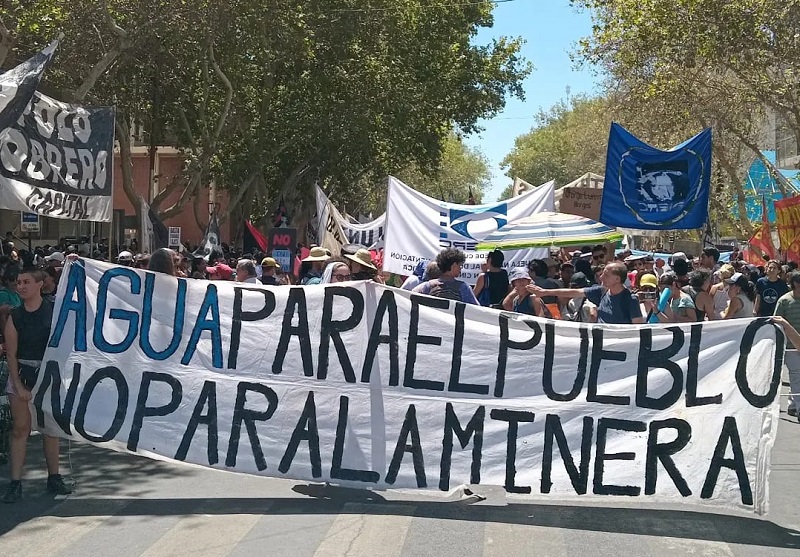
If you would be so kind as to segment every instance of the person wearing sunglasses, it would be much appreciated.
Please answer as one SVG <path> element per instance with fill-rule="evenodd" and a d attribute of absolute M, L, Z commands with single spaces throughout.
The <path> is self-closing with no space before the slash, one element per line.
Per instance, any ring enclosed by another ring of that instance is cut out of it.
<path fill-rule="evenodd" d="M 592 259 L 595 264 L 602 264 L 606 262 L 606 247 L 599 245 L 592 248 Z"/>
<path fill-rule="evenodd" d="M 328 264 L 324 270 L 320 284 L 334 284 L 354 280 L 348 264 L 341 261 L 337 261 Z"/>

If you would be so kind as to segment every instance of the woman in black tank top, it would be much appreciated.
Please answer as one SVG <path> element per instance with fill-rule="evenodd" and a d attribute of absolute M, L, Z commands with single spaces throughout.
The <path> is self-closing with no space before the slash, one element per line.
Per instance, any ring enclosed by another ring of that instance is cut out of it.
<path fill-rule="evenodd" d="M 8 392 L 13 422 L 10 451 L 10 472 L 11 480 L 3 499 L 3 503 L 15 503 L 22 497 L 21 480 L 27 448 L 27 441 L 31 431 L 31 415 L 28 405 L 32 397 L 31 390 L 36 384 L 40 366 L 43 359 L 49 336 L 53 309 L 51 303 L 42 298 L 43 274 L 41 270 L 31 268 L 22 270 L 17 279 L 17 292 L 22 300 L 22 305 L 13 311 L 5 326 L 5 347 L 9 371 Z M 48 470 L 47 490 L 52 493 L 62 495 L 71 493 L 71 489 L 67 486 L 59 473 L 59 438 L 43 434 L 44 452 Z"/>
<path fill-rule="evenodd" d="M 504 255 L 502 251 L 498 250 L 494 250 L 487 255 L 485 271 L 478 278 L 474 290 L 475 295 L 481 305 L 486 306 L 501 304 L 510 290 L 509 280 L 507 271 L 502 268 L 504 261 Z"/>

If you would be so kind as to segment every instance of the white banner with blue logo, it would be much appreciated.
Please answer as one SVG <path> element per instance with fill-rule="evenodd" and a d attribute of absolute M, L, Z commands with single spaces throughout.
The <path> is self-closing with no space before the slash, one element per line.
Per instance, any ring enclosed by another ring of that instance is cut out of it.
<path fill-rule="evenodd" d="M 384 271 L 405 275 L 411 274 L 420 260 L 433 260 L 442 249 L 452 247 L 464 251 L 467 259 L 462 269 L 461 279 L 471 284 L 475 283 L 488 252 L 476 250 L 477 244 L 487 236 L 508 223 L 539 212 L 554 210 L 554 181 L 548 182 L 524 194 L 505 201 L 479 205 L 465 205 L 443 202 L 427 196 L 409 187 L 393 177 L 389 178 L 383 267 Z M 531 259 L 546 258 L 549 254 L 547 249 L 505 250 L 505 267 L 525 267 Z"/>
<path fill-rule="evenodd" d="M 682 144 L 667 151 L 657 149 L 641 141 L 617 123 L 612 123 L 609 139 L 605 180 L 599 221 L 610 226 L 633 229 L 662 230 L 703 228 L 707 220 L 711 167 L 712 139 L 711 129 L 707 129 Z"/>

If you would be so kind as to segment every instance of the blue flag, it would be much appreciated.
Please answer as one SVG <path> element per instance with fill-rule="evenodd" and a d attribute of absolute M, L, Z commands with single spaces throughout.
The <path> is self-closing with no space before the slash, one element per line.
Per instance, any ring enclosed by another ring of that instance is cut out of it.
<path fill-rule="evenodd" d="M 605 179 L 599 220 L 606 225 L 625 228 L 657 230 L 690 229 L 703 228 L 707 220 L 711 170 L 712 137 L 711 129 L 706 129 L 686 142 L 667 151 L 658 150 L 639 140 L 617 123 L 612 123 L 609 139 Z"/>

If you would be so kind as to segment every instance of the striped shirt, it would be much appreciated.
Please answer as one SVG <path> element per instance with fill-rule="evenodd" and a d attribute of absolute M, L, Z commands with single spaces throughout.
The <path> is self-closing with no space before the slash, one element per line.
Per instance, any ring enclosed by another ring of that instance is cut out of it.
<path fill-rule="evenodd" d="M 796 329 L 800 332 L 800 297 L 795 297 L 794 293 L 790 291 L 779 298 L 776 304 L 774 315 L 783 317 L 785 319 Z"/>

